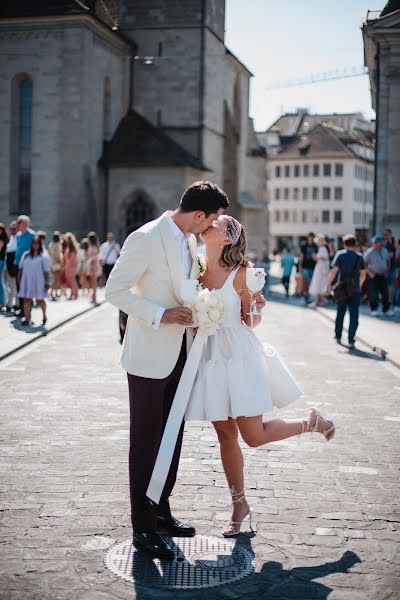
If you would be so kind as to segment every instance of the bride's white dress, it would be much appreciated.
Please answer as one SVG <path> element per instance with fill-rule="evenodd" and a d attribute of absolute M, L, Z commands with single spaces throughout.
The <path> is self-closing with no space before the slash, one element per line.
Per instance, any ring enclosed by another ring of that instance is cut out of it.
<path fill-rule="evenodd" d="M 225 311 L 224 324 L 214 334 L 209 336 L 202 354 L 199 366 L 185 414 L 185 421 L 215 421 L 242 416 L 256 416 L 271 411 L 274 406 L 281 408 L 299 398 L 303 393 L 283 361 L 271 345 L 262 343 L 250 328 L 243 323 L 241 317 L 241 300 L 233 285 L 238 268 L 230 274 L 221 290 L 223 295 Z"/>

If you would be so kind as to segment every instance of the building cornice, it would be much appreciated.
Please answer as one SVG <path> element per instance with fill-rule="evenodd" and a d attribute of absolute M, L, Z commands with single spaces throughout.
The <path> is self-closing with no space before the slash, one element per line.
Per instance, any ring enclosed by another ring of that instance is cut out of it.
<path fill-rule="evenodd" d="M 125 51 L 131 52 L 131 45 L 127 42 L 116 32 L 111 31 L 108 27 L 99 20 L 88 14 L 78 14 L 80 15 L 28 17 L 0 19 L 0 31 L 5 31 L 18 29 L 23 31 L 34 26 L 38 29 L 45 27 L 49 28 L 55 24 L 63 28 L 72 25 L 84 25 L 88 26 L 96 33 L 118 48 Z"/>

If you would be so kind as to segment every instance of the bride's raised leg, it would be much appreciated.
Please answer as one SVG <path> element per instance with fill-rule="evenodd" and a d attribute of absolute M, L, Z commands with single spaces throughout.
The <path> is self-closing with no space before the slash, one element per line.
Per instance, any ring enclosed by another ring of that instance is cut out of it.
<path fill-rule="evenodd" d="M 217 433 L 220 445 L 221 458 L 226 478 L 232 498 L 232 512 L 231 521 L 223 530 L 223 535 L 227 537 L 235 535 L 239 532 L 241 523 L 246 516 L 250 513 L 250 507 L 245 497 L 244 490 L 244 465 L 243 456 L 238 439 L 238 428 L 235 420 L 229 419 L 225 421 L 220 421 L 212 422 Z"/>
<path fill-rule="evenodd" d="M 306 418 L 294 420 L 280 419 L 274 419 L 267 421 L 263 421 L 262 416 L 248 417 L 239 417 L 236 419 L 239 430 L 244 441 L 251 447 L 257 447 L 271 442 L 278 441 L 304 433 L 311 432 L 318 432 L 324 435 L 328 441 L 333 437 L 335 430 L 335 426 L 331 420 L 323 417 L 316 408 L 311 408 Z"/>

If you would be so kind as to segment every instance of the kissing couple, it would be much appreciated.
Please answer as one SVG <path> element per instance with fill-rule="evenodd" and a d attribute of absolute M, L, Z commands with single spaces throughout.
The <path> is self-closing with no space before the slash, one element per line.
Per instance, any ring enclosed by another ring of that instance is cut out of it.
<path fill-rule="evenodd" d="M 255 300 L 257 309 L 264 308 L 265 301 L 261 293 L 251 294 L 246 284 L 246 269 L 252 265 L 246 258 L 246 234 L 241 224 L 233 217 L 223 214 L 229 205 L 227 195 L 217 185 L 207 181 L 199 181 L 186 188 L 177 209 L 167 212 L 129 235 L 107 282 L 105 293 L 106 300 L 129 315 L 120 361 L 128 376 L 130 412 L 129 476 L 133 543 L 135 547 L 161 559 L 173 559 L 175 554 L 167 536 L 194 536 L 196 528 L 179 520 L 171 514 L 169 499 L 176 480 L 185 421 L 211 421 L 218 436 L 222 462 L 232 500 L 232 516 L 222 533 L 227 537 L 238 535 L 243 520 L 253 512 L 245 497 L 243 456 L 238 440 L 238 433 L 251 448 L 316 430 L 330 440 L 335 432 L 334 423 L 312 407 L 304 418 L 295 420 L 275 419 L 263 421 L 262 415 L 276 407 L 282 408 L 304 394 L 272 346 L 262 343 L 251 330 L 261 322 L 261 316 L 250 314 L 250 303 Z M 216 332 L 207 337 L 196 365 L 194 381 L 188 392 L 184 417 L 178 424 L 176 439 L 172 443 L 171 460 L 156 502 L 149 498 L 148 493 L 164 432 L 179 384 L 190 362 L 195 331 L 191 309 L 184 306 L 181 297 L 181 284 L 184 279 L 198 279 L 203 289 L 219 290 L 224 303 L 224 320 Z M 204 261 L 197 256 L 196 234 L 201 236 L 206 252 Z"/>

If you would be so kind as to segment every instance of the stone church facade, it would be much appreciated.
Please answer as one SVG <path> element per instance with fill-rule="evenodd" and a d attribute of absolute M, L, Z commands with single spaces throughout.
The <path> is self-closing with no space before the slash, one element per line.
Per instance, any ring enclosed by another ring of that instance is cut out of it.
<path fill-rule="evenodd" d="M 110 228 L 121 241 L 132 230 L 177 204 L 183 189 L 195 180 L 209 179 L 224 187 L 230 198 L 230 212 L 243 221 L 250 234 L 250 250 L 261 255 L 267 235 L 267 215 L 265 205 L 265 158 L 256 138 L 248 110 L 250 72 L 224 45 L 225 4 L 223 0 L 172 0 L 167 3 L 160 0 L 61 0 L 29 2 L 25 0 L 4 3 L 0 11 L 1 72 L 0 85 L 0 219 L 6 222 L 22 211 L 31 215 L 33 225 L 50 231 L 54 229 L 71 230 L 82 236 L 93 227 L 103 234 Z"/>
<path fill-rule="evenodd" d="M 375 194 L 375 231 L 380 233 L 387 227 L 391 228 L 396 238 L 400 238 L 400 0 L 389 0 L 382 11 L 368 11 L 367 15 L 362 27 L 365 63 L 369 70 L 372 105 L 376 112 L 376 162 L 375 167 L 376 175 L 374 196 Z"/>

